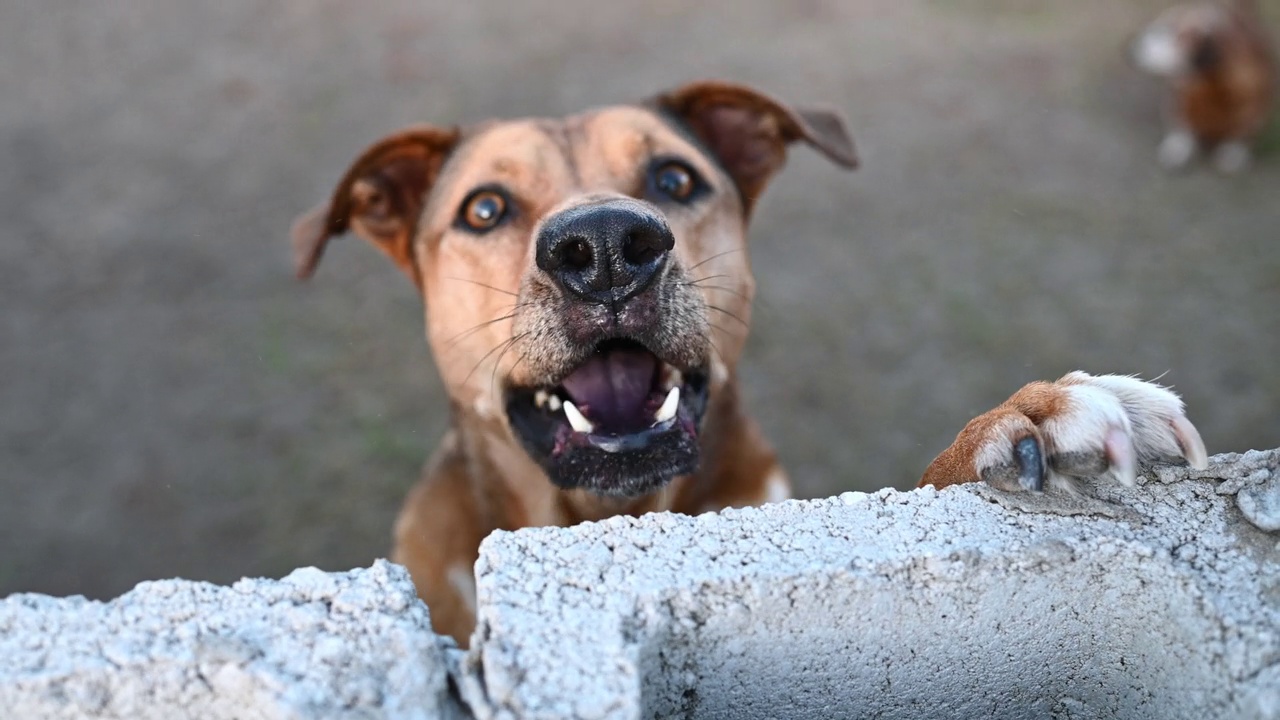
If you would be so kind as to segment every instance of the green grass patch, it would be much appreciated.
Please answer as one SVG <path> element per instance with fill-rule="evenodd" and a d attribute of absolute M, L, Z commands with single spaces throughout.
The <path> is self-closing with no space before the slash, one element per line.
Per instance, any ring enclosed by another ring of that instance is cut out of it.
<path fill-rule="evenodd" d="M 282 326 L 278 323 L 272 322 L 264 333 L 260 347 L 259 356 L 263 363 L 270 372 L 280 375 L 287 375 L 292 366 L 291 358 L 284 337 Z"/>
<path fill-rule="evenodd" d="M 1280 113 L 1273 113 L 1272 118 L 1268 125 L 1258 137 L 1255 147 L 1257 155 L 1261 157 L 1268 157 L 1280 155 Z"/>
<path fill-rule="evenodd" d="M 397 467 L 416 469 L 427 459 L 428 448 L 420 435 L 395 428 L 384 420 L 367 418 L 360 421 L 362 437 L 363 453 L 372 460 Z"/>

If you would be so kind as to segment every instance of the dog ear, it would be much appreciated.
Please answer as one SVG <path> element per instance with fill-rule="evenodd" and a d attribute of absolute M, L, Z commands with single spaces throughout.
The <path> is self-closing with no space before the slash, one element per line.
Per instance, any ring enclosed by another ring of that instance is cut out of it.
<path fill-rule="evenodd" d="M 693 132 L 719 160 L 738 186 L 748 211 L 769 180 L 785 163 L 787 144 L 802 139 L 841 167 L 852 169 L 859 165 L 855 149 L 842 117 L 837 112 L 826 109 L 796 109 L 748 87 L 719 81 L 704 81 L 690 84 L 658 96 L 653 102 L 659 109 L 674 116 Z"/>
<path fill-rule="evenodd" d="M 382 251 L 421 288 L 421 284 L 414 258 L 414 236 L 426 197 L 448 155 L 457 143 L 460 133 L 455 129 L 420 126 L 406 129 L 383 139 L 364 151 L 343 176 L 330 200 L 297 218 L 291 229 L 296 275 L 303 280 L 312 275 L 330 239 L 350 230 Z"/>

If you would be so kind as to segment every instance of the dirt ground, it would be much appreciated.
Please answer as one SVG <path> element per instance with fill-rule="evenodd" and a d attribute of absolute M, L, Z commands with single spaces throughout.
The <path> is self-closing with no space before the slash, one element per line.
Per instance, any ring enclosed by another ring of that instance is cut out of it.
<path fill-rule="evenodd" d="M 744 370 L 747 395 L 806 497 L 883 486 L 909 487 L 964 423 L 1026 382 L 1076 369 L 1159 376 L 1182 391 L 1212 453 L 1280 445 L 1280 131 L 1272 130 L 1260 167 L 1230 180 L 1203 170 L 1166 176 L 1153 163 L 1160 131 L 1158 88 L 1124 64 L 1123 41 L 1163 0 L 844 0 L 605 3 L 259 0 L 194 3 L 141 0 L 108 4 L 62 0 L 54 3 L 0 3 L 0 590 L 111 596 L 143 579 L 176 576 L 226 582 L 244 575 L 278 575 L 299 564 L 342 570 L 386 553 L 393 514 L 445 424 L 443 397 L 424 344 L 417 295 L 390 264 L 356 241 L 339 241 L 308 286 L 292 280 L 286 232 L 292 216 L 324 197 L 356 151 L 411 121 L 465 122 L 497 115 L 553 114 L 637 98 L 690 79 L 715 76 L 752 83 L 795 102 L 826 102 L 846 110 L 864 159 L 862 171 L 844 175 L 801 148 L 761 205 L 751 234 L 760 300 Z M 1266 7 L 1280 21 L 1280 0 Z"/>

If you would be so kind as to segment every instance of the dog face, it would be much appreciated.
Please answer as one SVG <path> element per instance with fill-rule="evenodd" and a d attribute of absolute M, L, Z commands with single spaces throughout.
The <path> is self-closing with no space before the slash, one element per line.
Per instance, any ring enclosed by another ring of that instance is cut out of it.
<path fill-rule="evenodd" d="M 1226 9 L 1215 4 L 1203 3 L 1180 5 L 1167 9 L 1138 34 L 1131 46 L 1131 55 L 1136 65 L 1147 72 L 1163 77 L 1174 78 L 1197 72 L 1209 72 L 1221 62 L 1226 37 L 1231 28 L 1232 17 Z"/>
<path fill-rule="evenodd" d="M 423 292 L 428 340 L 451 399 L 466 413 L 515 441 L 559 486 L 615 496 L 640 496 L 697 467 L 704 411 L 733 375 L 747 334 L 754 286 L 745 245 L 747 220 L 756 197 L 784 162 L 786 144 L 803 139 L 843 166 L 855 166 L 854 150 L 837 115 L 796 111 L 745 87 L 701 82 L 661 96 L 643 105 L 610 107 L 564 118 L 492 122 L 462 131 L 423 127 L 392 136 L 369 149 L 347 173 L 330 203 L 294 225 L 300 275 L 310 275 L 329 237 L 351 229 L 386 252 Z"/>

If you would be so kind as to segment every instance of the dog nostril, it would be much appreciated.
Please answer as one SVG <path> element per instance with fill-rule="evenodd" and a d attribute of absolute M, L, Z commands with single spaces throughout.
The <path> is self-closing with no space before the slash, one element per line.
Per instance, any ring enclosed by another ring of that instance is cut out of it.
<path fill-rule="evenodd" d="M 563 263 L 573 269 L 581 270 L 590 266 L 594 258 L 594 253 L 589 243 L 580 238 L 575 238 L 566 242 L 562 245 L 559 253 Z"/>
<path fill-rule="evenodd" d="M 671 249 L 673 245 L 665 234 L 659 234 L 643 231 L 633 231 L 627 235 L 622 250 L 623 259 L 628 263 L 634 265 L 641 265 L 649 263 Z"/>

